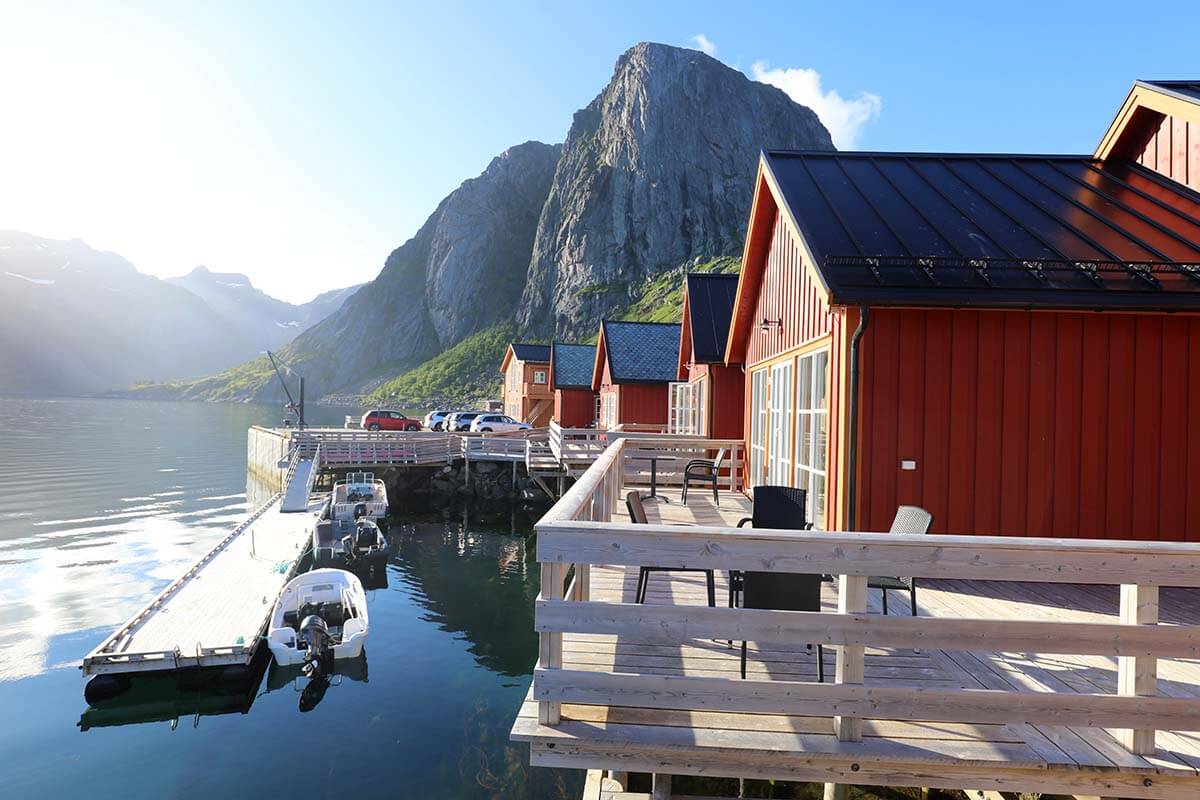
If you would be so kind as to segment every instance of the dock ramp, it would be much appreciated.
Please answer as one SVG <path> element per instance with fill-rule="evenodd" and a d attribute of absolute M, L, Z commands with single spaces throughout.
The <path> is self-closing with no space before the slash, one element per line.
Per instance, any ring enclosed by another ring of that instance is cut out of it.
<path fill-rule="evenodd" d="M 284 513 L 305 512 L 308 508 L 309 500 L 315 479 L 320 469 L 321 449 L 319 444 L 314 452 L 306 454 L 298 448 L 293 455 L 284 482 L 282 499 L 279 510 Z"/>

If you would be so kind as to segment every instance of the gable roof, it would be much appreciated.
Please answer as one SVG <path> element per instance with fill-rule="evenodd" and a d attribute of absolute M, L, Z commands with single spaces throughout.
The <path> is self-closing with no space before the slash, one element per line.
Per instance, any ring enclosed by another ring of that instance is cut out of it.
<path fill-rule="evenodd" d="M 508 345 L 500 366 L 500 373 L 506 372 L 510 363 L 515 357 L 517 361 L 548 364 L 550 360 L 550 345 L 529 344 L 514 342 Z"/>
<path fill-rule="evenodd" d="M 1095 157 L 1107 159 L 1113 157 L 1136 158 L 1149 139 L 1149 135 L 1158 128 L 1166 115 L 1195 124 L 1200 124 L 1200 80 L 1137 80 L 1133 85 L 1095 150 Z"/>
<path fill-rule="evenodd" d="M 552 389 L 591 389 L 596 349 L 595 345 L 572 344 L 556 342 L 551 346 L 550 367 L 550 382 Z"/>
<path fill-rule="evenodd" d="M 764 162 L 781 194 L 780 205 L 796 223 L 834 304 L 849 304 L 1176 309 L 1200 307 L 1200 195 L 1128 161 L 1104 161 L 1088 156 L 790 152 L 775 151 L 764 154 Z"/>
<path fill-rule="evenodd" d="M 670 382 L 676 380 L 680 329 L 680 324 L 603 320 L 601 326 L 593 373 L 593 388 L 598 390 L 605 360 L 607 360 L 613 382 L 618 384 Z"/>
<path fill-rule="evenodd" d="M 681 342 L 678 357 L 682 360 L 689 349 L 692 363 L 710 364 L 723 362 L 739 279 L 738 274 L 726 273 L 688 273 L 685 278 L 683 336 L 686 340 Z"/>

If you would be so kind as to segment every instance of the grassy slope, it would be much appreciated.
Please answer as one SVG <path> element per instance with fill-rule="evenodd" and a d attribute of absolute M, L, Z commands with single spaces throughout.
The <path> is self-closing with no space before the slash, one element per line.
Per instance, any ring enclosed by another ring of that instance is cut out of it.
<path fill-rule="evenodd" d="M 502 323 L 473 335 L 416 368 L 383 384 L 372 396 L 373 402 L 389 402 L 420 406 L 444 402 L 471 401 L 498 396 L 501 379 L 498 370 L 505 348 L 517 333 L 514 324 Z M 680 322 L 683 290 L 683 270 L 671 270 L 632 288 L 633 302 L 613 314 L 614 319 L 666 322 Z M 738 272 L 740 258 L 724 257 L 688 268 L 693 272 Z M 588 341 L 595 342 L 595 334 Z"/>

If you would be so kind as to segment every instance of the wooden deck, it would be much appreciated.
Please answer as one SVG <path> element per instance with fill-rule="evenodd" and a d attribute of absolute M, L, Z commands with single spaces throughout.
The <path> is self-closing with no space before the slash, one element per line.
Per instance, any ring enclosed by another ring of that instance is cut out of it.
<path fill-rule="evenodd" d="M 312 517 L 318 506 L 313 504 L 309 512 L 287 513 L 280 512 L 282 495 L 278 495 L 248 517 L 191 568 L 82 660 L 84 676 L 247 664 L 252 657 L 280 590 L 291 576 L 310 543 Z"/>
<path fill-rule="evenodd" d="M 1196 798 L 1200 792 L 1200 588 L 1152 588 L 1176 582 L 1195 587 L 1200 560 L 1190 548 L 1173 558 L 1171 545 L 1075 542 L 951 537 L 896 538 L 897 548 L 876 535 L 729 531 L 751 508 L 742 495 L 723 493 L 719 509 L 700 491 L 682 506 L 677 488 L 660 489 L 670 502 L 646 503 L 650 526 L 629 525 L 620 497 L 633 487 L 599 477 L 538 524 L 544 591 L 536 613 L 543 650 L 535 680 L 512 731 L 513 739 L 530 743 L 533 765 L 870 785 L 964 788 L 1138 798 Z M 708 609 L 702 573 L 652 573 L 645 606 L 633 604 L 639 564 L 773 568 L 851 573 L 823 587 L 823 614 L 726 609 L 727 570 L 717 569 L 717 609 Z M 877 588 L 854 604 L 868 574 L 906 573 L 897 565 L 910 558 L 930 575 L 961 574 L 961 578 L 925 577 L 918 582 L 918 618 L 910 623 L 907 592 L 894 592 L 885 622 Z M 816 684 L 816 656 L 800 636 L 750 636 L 747 681 L 740 680 L 739 632 L 797 632 L 825 643 L 826 685 Z M 568 563 L 576 563 L 575 577 L 556 598 L 552 581 Z M 1086 655 L 1044 654 L 1057 648 Z M 1150 636 L 1136 647 L 1128 636 Z"/>

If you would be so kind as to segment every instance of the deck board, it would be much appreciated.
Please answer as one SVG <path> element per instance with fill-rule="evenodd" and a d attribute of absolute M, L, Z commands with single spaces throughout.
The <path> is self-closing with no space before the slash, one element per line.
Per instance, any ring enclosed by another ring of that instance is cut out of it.
<path fill-rule="evenodd" d="M 745 775 L 786 773 L 792 759 L 852 754 L 857 763 L 868 760 L 914 770 L 952 763 L 1004 770 L 1016 780 L 1050 770 L 1070 771 L 1053 777 L 1051 785 L 1096 785 L 1097 780 L 1127 781 L 1128 774 L 1165 776 L 1139 796 L 1196 796 L 1200 783 L 1179 791 L 1174 781 L 1197 777 L 1200 764 L 1200 733 L 1158 732 L 1158 752 L 1144 757 L 1130 753 L 1115 737 L 1116 731 L 1048 725 L 985 725 L 865 720 L 863 743 L 838 742 L 829 718 L 722 712 L 683 711 L 562 704 L 562 723 L 556 727 L 540 726 L 532 694 L 520 711 L 512 736 L 533 743 L 534 764 L 569 763 L 568 751 L 585 761 L 605 752 L 642 751 L 665 762 L 679 753 L 685 767 L 720 774 L 718 764 L 745 763 Z M 867 648 L 864 681 L 871 686 L 944 687 L 1036 692 L 1116 693 L 1117 661 L 1112 657 Z M 918 605 L 920 616 L 1113 622 L 1118 616 L 1118 587 L 927 579 L 918 584 Z M 740 663 L 739 643 L 698 639 L 678 646 L 636 641 L 632 636 L 563 634 L 563 668 L 576 670 L 738 678 Z M 749 501 L 739 495 L 722 494 L 720 508 L 698 493 L 682 506 L 677 490 L 666 489 L 667 502 L 646 502 L 650 523 L 731 525 L 751 513 Z M 799 643 L 753 642 L 748 645 L 748 678 L 760 679 L 816 680 L 815 655 Z M 647 588 L 647 604 L 706 604 L 706 582 L 700 573 L 652 573 Z M 633 603 L 637 580 L 637 567 L 593 565 L 591 572 L 592 600 Z M 1200 697 L 1200 661 L 1189 659 L 1159 660 L 1159 690 L 1163 696 Z M 1161 608 L 1163 623 L 1200 624 L 1200 590 L 1163 589 Z M 837 602 L 835 585 L 823 584 L 822 607 L 834 612 Z M 893 592 L 890 612 L 908 615 L 907 593 Z M 717 603 L 726 603 L 727 574 L 717 572 Z M 869 613 L 881 613 L 880 590 L 869 591 Z M 834 648 L 826 648 L 826 678 L 834 675 Z M 1095 770 L 1122 773 L 1118 777 L 1096 778 Z M 623 762 L 630 770 L 638 760 L 632 756 Z M 544 747 L 557 741 L 556 752 Z"/>

